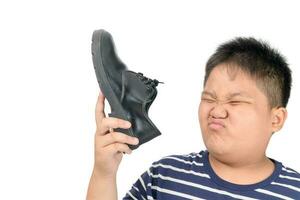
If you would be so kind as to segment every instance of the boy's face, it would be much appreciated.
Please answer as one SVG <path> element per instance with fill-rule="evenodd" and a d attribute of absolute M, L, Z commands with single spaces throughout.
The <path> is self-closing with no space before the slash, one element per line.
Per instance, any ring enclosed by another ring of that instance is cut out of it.
<path fill-rule="evenodd" d="M 228 74 L 228 70 L 223 63 L 214 68 L 207 81 L 201 97 L 198 113 L 201 131 L 204 142 L 208 150 L 216 155 L 223 156 L 229 156 L 229 159 L 254 159 L 253 156 L 260 156 L 264 154 L 273 131 L 272 124 L 272 118 L 271 111 L 268 104 L 267 97 L 258 88 L 255 81 L 245 74 L 240 71 L 239 70 L 234 78 Z M 209 125 L 210 122 L 220 122 L 225 126 L 220 126 L 213 124 Z M 241 95 L 232 96 L 232 98 L 226 98 L 231 94 L 238 93 L 239 91 Z"/>

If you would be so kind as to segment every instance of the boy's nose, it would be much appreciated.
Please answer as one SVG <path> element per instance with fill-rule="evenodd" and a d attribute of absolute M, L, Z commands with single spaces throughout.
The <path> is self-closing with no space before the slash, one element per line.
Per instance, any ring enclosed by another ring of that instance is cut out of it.
<path fill-rule="evenodd" d="M 213 118 L 226 118 L 228 114 L 227 110 L 222 106 L 224 105 L 222 105 L 218 103 L 219 104 L 217 104 L 211 109 L 210 114 Z"/>

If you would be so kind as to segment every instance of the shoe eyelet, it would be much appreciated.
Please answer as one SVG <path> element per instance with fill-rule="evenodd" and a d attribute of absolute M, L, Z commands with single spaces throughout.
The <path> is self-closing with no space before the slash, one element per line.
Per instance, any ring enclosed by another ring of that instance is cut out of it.
<path fill-rule="evenodd" d="M 152 87 L 146 86 L 147 90 L 148 91 L 152 91 L 154 89 Z"/>

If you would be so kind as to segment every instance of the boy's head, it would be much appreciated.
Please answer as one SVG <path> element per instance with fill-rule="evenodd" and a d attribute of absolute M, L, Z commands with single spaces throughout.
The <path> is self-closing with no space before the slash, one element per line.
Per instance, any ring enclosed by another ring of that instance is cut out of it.
<path fill-rule="evenodd" d="M 259 41 L 253 38 L 237 38 L 219 46 L 216 51 L 209 59 L 206 65 L 202 96 L 198 111 L 200 125 L 204 142 L 207 148 L 210 152 L 220 156 L 228 155 L 227 158 L 231 160 L 244 158 L 253 159 L 263 155 L 266 149 L 272 133 L 281 129 L 287 116 L 286 107 L 289 99 L 291 87 L 291 72 L 284 58 L 275 50 L 269 47 L 265 42 Z M 209 124 L 212 122 L 220 123 L 224 126 L 218 126 L 214 124 Z"/>

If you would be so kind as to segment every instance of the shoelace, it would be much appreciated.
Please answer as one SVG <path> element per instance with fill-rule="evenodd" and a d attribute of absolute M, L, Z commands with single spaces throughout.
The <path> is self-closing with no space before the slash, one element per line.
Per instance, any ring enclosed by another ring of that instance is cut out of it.
<path fill-rule="evenodd" d="M 164 84 L 164 82 L 161 82 L 156 79 L 151 79 L 143 75 L 143 73 L 139 72 L 138 71 L 137 75 L 140 79 L 141 80 L 147 85 L 149 85 L 153 88 L 155 87 L 160 83 Z"/>

